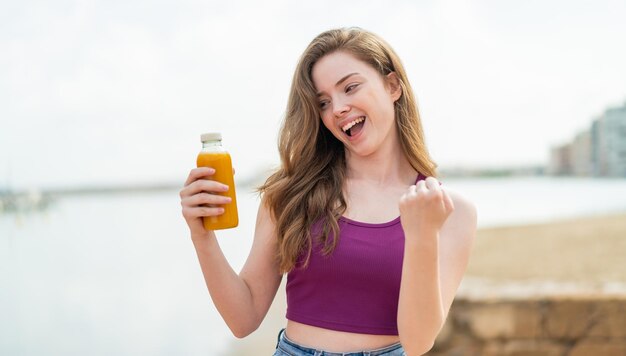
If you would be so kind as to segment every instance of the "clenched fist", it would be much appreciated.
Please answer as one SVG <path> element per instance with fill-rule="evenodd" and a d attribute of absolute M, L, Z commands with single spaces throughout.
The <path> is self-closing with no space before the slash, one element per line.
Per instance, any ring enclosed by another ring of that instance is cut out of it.
<path fill-rule="evenodd" d="M 399 207 L 402 226 L 406 236 L 412 238 L 420 236 L 424 232 L 439 231 L 446 220 L 454 209 L 452 200 L 447 192 L 441 188 L 438 180 L 433 177 L 429 177 L 420 181 L 415 185 L 410 186 L 407 192 L 400 198 Z"/>

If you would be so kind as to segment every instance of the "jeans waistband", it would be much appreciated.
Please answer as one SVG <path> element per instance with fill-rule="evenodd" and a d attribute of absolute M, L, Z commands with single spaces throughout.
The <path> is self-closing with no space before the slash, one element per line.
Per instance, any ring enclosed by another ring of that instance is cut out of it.
<path fill-rule="evenodd" d="M 286 337 L 285 330 L 283 327 L 278 334 L 277 343 L 276 347 L 278 348 L 282 345 L 293 350 L 284 350 L 287 351 L 297 352 L 302 355 L 321 356 L 383 356 L 394 351 L 403 351 L 401 343 L 399 342 L 393 344 L 382 348 L 357 352 L 339 353 L 326 351 L 315 349 L 300 345 L 289 339 Z M 396 356 L 396 353 L 392 354 Z"/>

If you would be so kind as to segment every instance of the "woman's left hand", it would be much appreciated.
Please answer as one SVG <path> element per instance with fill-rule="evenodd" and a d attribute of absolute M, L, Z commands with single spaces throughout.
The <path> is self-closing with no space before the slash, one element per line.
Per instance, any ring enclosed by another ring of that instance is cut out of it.
<path fill-rule="evenodd" d="M 438 232 L 441 228 L 443 224 L 454 209 L 452 200 L 447 192 L 441 188 L 438 180 L 433 177 L 429 177 L 420 181 L 415 185 L 410 186 L 407 192 L 400 198 L 399 205 L 401 223 L 406 236 L 419 236 L 426 232 L 434 231 Z"/>

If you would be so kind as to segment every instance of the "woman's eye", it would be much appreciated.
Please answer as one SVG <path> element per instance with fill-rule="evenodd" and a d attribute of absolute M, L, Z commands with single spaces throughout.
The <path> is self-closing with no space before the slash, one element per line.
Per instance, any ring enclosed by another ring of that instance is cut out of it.
<path fill-rule="evenodd" d="M 327 105 L 328 103 L 325 101 L 323 101 L 319 103 L 319 105 L 320 109 L 324 109 Z"/>
<path fill-rule="evenodd" d="M 346 92 L 347 93 L 351 91 L 357 87 L 359 85 L 357 84 L 350 84 L 352 85 L 348 85 L 345 90 Z"/>

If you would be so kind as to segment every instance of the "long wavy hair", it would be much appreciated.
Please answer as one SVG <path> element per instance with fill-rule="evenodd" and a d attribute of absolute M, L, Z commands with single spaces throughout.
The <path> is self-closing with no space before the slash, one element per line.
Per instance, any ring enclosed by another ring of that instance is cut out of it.
<path fill-rule="evenodd" d="M 278 147 L 282 165 L 257 189 L 264 197 L 276 226 L 278 249 L 276 255 L 281 273 L 287 273 L 295 267 L 301 257 L 303 257 L 303 267 L 307 267 L 315 238 L 322 246 L 322 253 L 328 256 L 334 249 L 338 241 L 338 220 L 348 207 L 342 190 L 346 173 L 346 161 L 344 147 L 321 122 L 317 93 L 311 74 L 314 64 L 324 56 L 337 51 L 343 51 L 370 65 L 383 76 L 395 71 L 403 92 L 394 105 L 396 126 L 403 151 L 411 166 L 417 171 L 427 176 L 437 177 L 436 165 L 430 157 L 424 142 L 423 130 L 416 101 L 403 66 L 395 52 L 383 39 L 372 33 L 359 28 L 341 28 L 323 32 L 312 41 L 301 56 L 293 77 L 286 112 L 279 133 Z M 321 222 L 320 229 L 312 229 L 315 222 Z"/>

